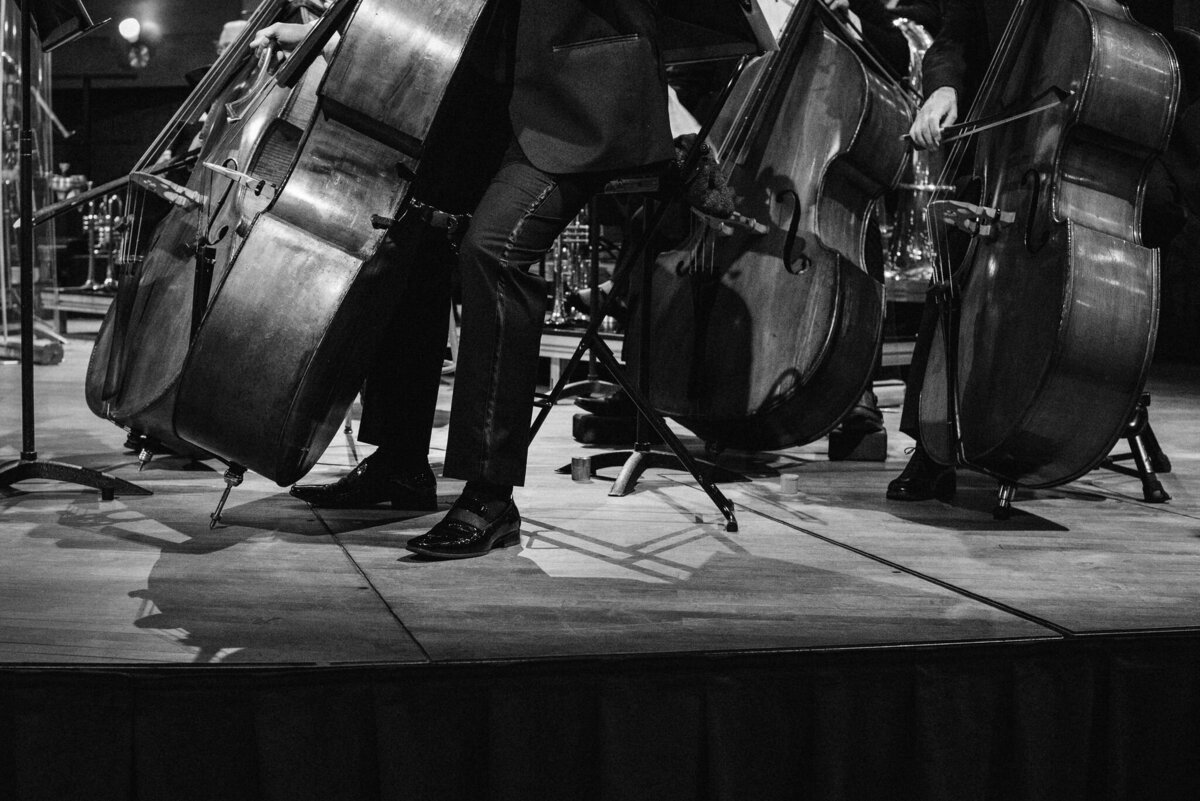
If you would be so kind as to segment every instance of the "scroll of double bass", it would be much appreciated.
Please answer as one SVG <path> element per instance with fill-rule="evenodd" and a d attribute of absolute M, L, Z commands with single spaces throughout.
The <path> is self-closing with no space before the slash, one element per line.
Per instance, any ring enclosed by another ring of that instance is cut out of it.
<path fill-rule="evenodd" d="M 777 51 L 750 66 L 712 131 L 722 166 L 737 197 L 738 211 L 755 222 L 718 234 L 702 228 L 686 245 L 662 254 L 655 269 L 651 330 L 631 332 L 631 339 L 649 335 L 652 404 L 711 443 L 749 449 L 767 449 L 809 442 L 831 430 L 869 384 L 880 344 L 883 315 L 882 285 L 866 273 L 873 204 L 902 175 L 908 151 L 899 139 L 912 117 L 914 102 L 905 89 L 868 64 L 869 57 L 846 36 L 819 0 L 800 0 L 790 14 Z M 636 356 L 637 346 L 624 350 Z"/>
<path fill-rule="evenodd" d="M 1094 468 L 1118 440 L 1141 393 L 1153 348 L 1158 314 L 1159 253 L 1140 245 L 1140 217 L 1148 164 L 1166 145 L 1179 94 L 1177 62 L 1161 36 L 1134 21 L 1125 6 L 1113 0 L 1038 0 L 1019 4 L 967 123 L 1043 105 L 1043 97 L 1060 98 L 1041 110 L 975 136 L 974 184 L 978 191 L 971 203 L 934 201 L 932 218 L 952 218 L 973 234 L 960 265 L 942 264 L 938 285 L 948 296 L 941 332 L 934 343 L 921 397 L 921 436 L 926 449 L 937 462 L 975 467 L 1010 486 L 1047 487 L 1070 481 Z M 960 142 L 947 160 L 948 175 L 962 163 L 966 150 Z"/>

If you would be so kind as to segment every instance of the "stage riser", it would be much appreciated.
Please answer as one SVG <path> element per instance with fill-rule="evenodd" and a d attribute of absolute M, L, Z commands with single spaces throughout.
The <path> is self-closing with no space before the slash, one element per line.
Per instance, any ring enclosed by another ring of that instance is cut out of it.
<path fill-rule="evenodd" d="M 840 652 L 621 659 L 441 667 L 10 669 L 0 671 L 0 799 L 322 799 L 823 799 L 1193 799 L 1200 796 L 1200 636 Z"/>

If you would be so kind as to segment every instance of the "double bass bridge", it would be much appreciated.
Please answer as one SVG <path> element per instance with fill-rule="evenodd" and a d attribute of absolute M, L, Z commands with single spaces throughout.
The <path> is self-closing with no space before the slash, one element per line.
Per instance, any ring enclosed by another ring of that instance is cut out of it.
<path fill-rule="evenodd" d="M 929 203 L 929 213 L 944 224 L 958 229 L 975 237 L 991 240 L 996 239 L 1002 230 L 1013 224 L 1017 218 L 1015 212 L 955 200 L 940 200 Z"/>

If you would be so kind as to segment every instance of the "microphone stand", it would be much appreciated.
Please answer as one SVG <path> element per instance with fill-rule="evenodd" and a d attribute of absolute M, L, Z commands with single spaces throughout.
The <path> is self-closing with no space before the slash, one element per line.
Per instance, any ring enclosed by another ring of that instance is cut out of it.
<path fill-rule="evenodd" d="M 32 6 L 40 0 L 22 0 L 21 5 L 21 121 L 19 151 L 19 194 L 20 216 L 19 243 L 20 272 L 22 440 L 20 459 L 0 465 L 0 491 L 12 496 L 12 484 L 29 479 L 45 479 L 68 482 L 99 489 L 102 500 L 112 500 L 117 492 L 126 495 L 149 495 L 151 491 L 103 472 L 61 462 L 38 459 L 35 444 L 34 359 L 33 214 L 33 139 L 32 120 L 33 102 L 32 79 L 33 17 Z"/>

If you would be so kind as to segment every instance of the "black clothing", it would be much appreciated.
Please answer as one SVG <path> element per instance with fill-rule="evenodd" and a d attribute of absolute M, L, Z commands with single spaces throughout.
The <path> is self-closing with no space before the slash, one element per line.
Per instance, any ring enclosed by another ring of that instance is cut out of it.
<path fill-rule="evenodd" d="M 604 186 L 604 176 L 596 173 L 550 174 L 536 168 L 515 143 L 505 163 L 494 178 L 477 209 L 462 245 L 458 263 L 462 289 L 463 318 L 444 472 L 449 477 L 500 484 L 523 485 L 533 400 L 536 385 L 540 337 L 546 310 L 547 284 L 539 275 L 529 272 L 594 193 Z"/>
<path fill-rule="evenodd" d="M 480 53 L 468 54 L 467 72 L 486 88 L 455 107 L 441 127 L 451 134 L 501 135 L 509 148 L 480 193 L 457 259 L 461 282 L 463 315 L 444 476 L 499 485 L 523 485 L 547 283 L 528 271 L 613 172 L 668 160 L 674 153 L 668 125 L 665 75 L 658 56 L 656 3 L 651 0 L 496 0 Z M 360 438 L 394 453 L 424 456 L 428 449 L 447 331 L 450 298 L 447 236 L 404 221 L 394 231 L 396 257 L 407 264 L 407 290 L 400 297 L 385 347 L 367 380 Z M 437 169 L 426 169 L 413 193 L 435 206 L 441 198 L 453 199 L 455 153 L 437 152 Z M 507 123 L 497 131 L 470 131 L 484 95 L 507 100 Z M 468 140 L 454 144 L 475 159 Z M 512 84 L 492 91 L 508 76 Z"/>
<path fill-rule="evenodd" d="M 923 89 L 927 96 L 939 87 L 950 86 L 958 91 L 960 113 L 964 113 L 978 88 L 1015 7 L 1018 0 L 945 0 L 945 11 L 941 29 L 925 56 L 923 64 Z M 1128 0 L 1127 4 L 1135 19 L 1169 37 L 1173 31 L 1173 0 Z"/>
<path fill-rule="evenodd" d="M 910 58 L 906 36 L 893 24 L 894 16 L 887 11 L 882 0 L 850 0 L 850 8 L 861 21 L 863 37 L 899 78 L 907 75 Z"/>
<path fill-rule="evenodd" d="M 667 107 L 666 81 L 657 45 L 658 3 L 644 0 L 520 0 L 511 118 L 517 139 L 532 164 L 549 173 L 571 173 L 634 168 L 673 158 Z"/>

